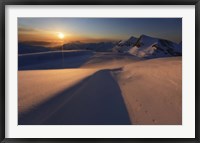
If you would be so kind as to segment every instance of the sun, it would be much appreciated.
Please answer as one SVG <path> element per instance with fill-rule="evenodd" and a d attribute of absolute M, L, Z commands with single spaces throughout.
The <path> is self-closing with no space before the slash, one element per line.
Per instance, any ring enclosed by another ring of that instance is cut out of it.
<path fill-rule="evenodd" d="M 60 32 L 59 31 L 58 36 L 61 40 L 62 39 L 66 36 L 62 33 Z"/>

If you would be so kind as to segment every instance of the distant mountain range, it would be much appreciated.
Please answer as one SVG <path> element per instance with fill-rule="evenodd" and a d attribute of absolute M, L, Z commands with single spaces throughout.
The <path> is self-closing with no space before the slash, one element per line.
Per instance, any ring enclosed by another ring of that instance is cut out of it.
<path fill-rule="evenodd" d="M 63 46 L 65 50 L 80 50 L 78 49 L 85 50 L 92 50 L 98 52 L 111 52 L 113 47 L 115 46 L 115 43 L 113 42 L 106 42 L 90 43 L 86 43 L 76 42 L 72 42 L 70 43 L 64 44 L 64 46 Z"/>
<path fill-rule="evenodd" d="M 38 46 L 32 45 L 25 43 L 18 43 L 18 54 L 23 54 L 32 53 L 45 52 L 49 51 L 53 51 L 56 49 L 49 48 L 42 46 Z"/>
<path fill-rule="evenodd" d="M 139 57 L 144 58 L 154 58 L 161 57 L 178 56 L 182 56 L 182 42 L 178 44 L 168 40 L 156 38 L 145 35 L 142 35 L 138 38 L 132 36 L 128 39 L 117 42 L 107 42 L 91 43 L 73 42 L 62 45 L 64 50 L 89 50 L 97 52 L 111 52 L 129 54 Z M 18 51 L 19 54 L 32 53 L 42 52 L 59 50 L 63 49 L 61 47 L 52 48 L 48 48 L 40 46 L 35 46 L 22 43 L 19 43 L 18 46 L 19 46 Z"/>

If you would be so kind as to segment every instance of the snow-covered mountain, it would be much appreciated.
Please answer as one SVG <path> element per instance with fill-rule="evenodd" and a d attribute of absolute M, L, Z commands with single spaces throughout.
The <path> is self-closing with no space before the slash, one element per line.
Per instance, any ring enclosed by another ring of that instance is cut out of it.
<path fill-rule="evenodd" d="M 120 41 L 118 44 L 117 42 L 117 44 L 113 49 L 113 51 L 123 53 L 128 51 L 128 49 L 129 51 L 131 47 L 132 48 L 135 44 L 137 42 L 138 38 L 132 36 L 127 40 Z"/>
<path fill-rule="evenodd" d="M 171 41 L 152 37 L 144 35 L 142 35 L 138 38 L 139 39 L 135 38 L 129 42 L 131 38 L 132 39 L 134 38 L 132 37 L 127 40 L 127 41 L 122 43 L 120 42 L 113 48 L 113 52 L 114 51 L 125 53 L 128 53 L 139 57 L 150 58 L 162 57 L 177 56 L 181 56 L 182 54 L 182 44 L 177 44 Z M 129 43 L 130 43 L 131 44 L 126 44 L 126 42 Z"/>

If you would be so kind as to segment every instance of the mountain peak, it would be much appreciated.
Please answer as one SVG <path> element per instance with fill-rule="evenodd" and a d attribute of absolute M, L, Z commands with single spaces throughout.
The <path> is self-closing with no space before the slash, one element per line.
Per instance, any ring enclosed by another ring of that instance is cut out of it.
<path fill-rule="evenodd" d="M 128 42 L 135 43 L 136 42 L 138 38 L 137 38 L 133 36 L 132 36 L 126 41 Z"/>
<path fill-rule="evenodd" d="M 132 36 L 127 40 L 123 40 L 119 42 L 119 45 L 124 45 L 128 46 L 129 44 L 129 46 L 134 44 L 137 40 L 139 38 L 137 38 L 133 36 Z"/>
<path fill-rule="evenodd" d="M 136 39 L 138 39 L 136 37 L 132 36 L 127 40 Z"/>
<path fill-rule="evenodd" d="M 158 39 L 147 35 L 142 34 L 140 37 L 141 38 L 147 38 L 156 39 Z"/>

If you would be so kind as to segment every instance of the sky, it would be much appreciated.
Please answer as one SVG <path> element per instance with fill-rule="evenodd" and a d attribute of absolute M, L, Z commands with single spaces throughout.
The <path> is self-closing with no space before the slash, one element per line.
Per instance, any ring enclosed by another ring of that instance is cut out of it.
<path fill-rule="evenodd" d="M 143 34 L 150 36 L 164 39 L 172 41 L 178 43 L 182 41 L 182 18 L 18 18 L 18 34 L 19 42 L 24 41 L 41 42 L 45 43 L 46 42 L 56 43 L 57 42 L 62 42 L 66 43 L 75 41 L 86 42 L 114 41 L 123 40 L 127 39 L 131 36 L 138 37 Z M 60 39 L 58 35 L 60 33 L 64 34 L 64 39 Z"/>

